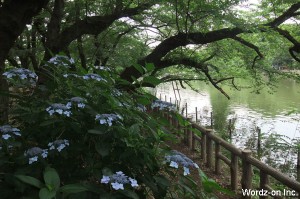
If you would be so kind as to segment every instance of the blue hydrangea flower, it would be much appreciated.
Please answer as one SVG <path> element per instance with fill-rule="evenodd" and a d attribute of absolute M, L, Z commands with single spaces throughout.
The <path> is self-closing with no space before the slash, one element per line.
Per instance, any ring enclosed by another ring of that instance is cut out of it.
<path fill-rule="evenodd" d="M 136 180 L 125 175 L 122 171 L 119 171 L 114 174 L 110 176 L 105 176 L 104 174 L 101 180 L 101 183 L 106 184 L 111 183 L 113 189 L 117 190 L 121 189 L 124 190 L 124 184 L 131 184 L 132 187 L 136 187 L 140 186 L 138 185 Z"/>
<path fill-rule="evenodd" d="M 106 71 L 111 71 L 111 69 L 105 66 L 95 66 L 94 65 L 95 69 Z"/>
<path fill-rule="evenodd" d="M 98 120 L 100 124 L 109 124 L 107 125 L 111 126 L 113 121 L 122 120 L 122 117 L 120 115 L 116 114 L 97 114 L 95 119 L 96 121 Z"/>
<path fill-rule="evenodd" d="M 64 74 L 63 77 L 67 78 L 70 77 L 74 77 L 76 78 L 81 77 L 76 74 Z"/>
<path fill-rule="evenodd" d="M 32 79 L 36 80 L 37 76 L 36 73 L 33 72 L 27 69 L 23 68 L 16 68 L 12 69 L 8 71 L 3 73 L 3 76 L 6 76 L 6 78 L 10 79 L 14 77 L 19 77 L 21 79 Z"/>
<path fill-rule="evenodd" d="M 57 103 L 53 104 L 45 110 L 49 113 L 50 117 L 51 116 L 55 113 L 57 113 L 61 115 L 63 115 L 61 114 L 68 116 L 66 117 L 70 117 L 71 113 L 72 114 L 70 110 L 68 109 L 72 108 L 68 105 L 60 104 L 61 103 Z"/>
<path fill-rule="evenodd" d="M 168 166 L 175 168 L 179 168 L 180 165 L 183 166 L 184 171 L 184 175 L 186 175 L 190 174 L 190 172 L 189 168 L 198 168 L 200 167 L 189 158 L 185 155 L 175 150 L 172 150 L 170 155 L 165 156 L 165 158 L 166 162 L 170 162 L 170 165 Z"/>
<path fill-rule="evenodd" d="M 67 146 L 69 146 L 69 141 L 65 139 L 63 140 L 57 140 L 53 142 L 51 142 L 48 144 L 49 150 L 55 150 L 55 149 L 59 152 Z"/>
<path fill-rule="evenodd" d="M 101 178 L 101 183 L 108 184 L 110 181 L 110 177 L 108 176 L 103 175 L 102 180 Z"/>
<path fill-rule="evenodd" d="M 0 126 L 0 132 L 2 133 L 2 137 L 5 141 L 6 140 L 14 136 L 21 136 L 20 130 L 17 128 L 15 128 L 9 125 L 2 125 L 4 126 Z"/>
<path fill-rule="evenodd" d="M 59 55 L 57 55 L 53 57 L 47 62 L 55 65 L 61 65 L 65 67 L 69 68 L 69 66 L 75 63 L 74 59 L 72 58 L 68 58 L 70 57 Z"/>
<path fill-rule="evenodd" d="M 137 107 L 138 110 L 142 112 L 146 112 L 147 110 L 147 109 L 144 105 L 138 104 Z"/>
<path fill-rule="evenodd" d="M 35 86 L 38 77 L 37 77 L 36 73 L 33 72 L 27 69 L 23 68 L 15 68 L 3 73 L 3 76 L 6 76 L 7 79 L 17 79 L 24 80 L 26 79 L 30 85 Z"/>
<path fill-rule="evenodd" d="M 159 100 L 155 100 L 151 105 L 152 110 L 154 108 L 159 108 L 159 110 L 165 110 L 174 111 L 176 110 L 176 106 L 173 104 L 172 103 L 166 102 Z"/>
<path fill-rule="evenodd" d="M 42 149 L 38 147 L 34 147 L 30 149 L 28 149 L 28 150 L 24 152 L 24 156 L 28 157 L 29 159 L 29 164 L 33 164 L 31 163 L 38 161 L 38 158 L 46 158 L 48 155 L 48 150 L 46 149 Z"/>
<path fill-rule="evenodd" d="M 106 80 L 99 75 L 97 74 L 87 74 L 81 77 L 86 80 L 91 79 L 98 81 L 102 81 L 107 82 Z"/>
<path fill-rule="evenodd" d="M 112 91 L 112 95 L 118 97 L 123 95 L 123 93 L 117 89 L 113 89 Z"/>
<path fill-rule="evenodd" d="M 69 107 L 71 107 L 72 103 L 76 103 L 78 108 L 84 108 L 85 106 L 86 99 L 79 97 L 74 97 L 70 99 L 70 103 L 69 101 L 66 106 Z"/>

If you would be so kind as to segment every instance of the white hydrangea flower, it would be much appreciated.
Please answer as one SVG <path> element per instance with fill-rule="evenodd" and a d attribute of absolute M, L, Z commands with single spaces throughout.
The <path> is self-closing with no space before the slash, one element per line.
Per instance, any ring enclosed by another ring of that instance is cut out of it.
<path fill-rule="evenodd" d="M 6 76 L 7 79 L 16 79 L 25 80 L 26 78 L 26 82 L 22 81 L 22 85 L 26 86 L 27 85 L 36 86 L 36 83 L 38 78 L 36 74 L 36 73 L 33 72 L 27 69 L 23 68 L 15 68 L 3 73 L 3 74 L 1 75 Z M 21 86 L 20 84 L 19 86 Z"/>

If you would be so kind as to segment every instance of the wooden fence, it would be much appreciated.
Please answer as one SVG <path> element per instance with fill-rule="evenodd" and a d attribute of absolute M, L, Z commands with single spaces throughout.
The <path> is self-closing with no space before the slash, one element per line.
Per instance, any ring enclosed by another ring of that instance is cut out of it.
<path fill-rule="evenodd" d="M 185 117 L 185 120 L 188 120 L 188 126 L 181 126 L 176 118 L 171 116 L 169 113 L 163 113 L 173 127 L 179 130 L 184 130 L 184 139 L 190 150 L 195 151 L 196 142 L 200 144 L 200 155 L 202 162 L 206 164 L 207 167 L 214 168 L 215 174 L 220 174 L 221 170 L 221 161 L 230 167 L 230 179 L 231 189 L 237 193 L 239 189 L 258 190 L 267 190 L 270 196 L 274 198 L 284 198 L 282 194 L 294 196 L 292 198 L 300 198 L 300 194 L 297 196 L 300 191 L 300 183 L 294 180 L 277 170 L 269 166 L 257 159 L 251 156 L 251 150 L 241 150 L 214 134 L 212 129 L 207 129 L 191 121 L 191 119 Z M 291 188 L 285 192 L 272 189 L 269 182 L 269 176 L 273 177 L 281 183 Z M 253 173 L 253 166 L 260 170 L 260 187 L 258 188 L 252 189 Z M 230 159 L 221 153 L 221 147 L 228 151 L 230 154 Z M 194 132 L 195 129 L 201 132 L 201 137 L 197 136 Z M 259 198 L 268 198 L 268 196 L 259 196 Z M 251 198 L 251 196 L 243 196 L 243 198 Z M 239 178 L 241 179 L 239 187 Z M 241 169 L 239 169 L 239 165 L 241 165 Z M 241 178 L 239 176 L 241 172 Z M 292 197 L 285 197 L 290 198 Z"/>

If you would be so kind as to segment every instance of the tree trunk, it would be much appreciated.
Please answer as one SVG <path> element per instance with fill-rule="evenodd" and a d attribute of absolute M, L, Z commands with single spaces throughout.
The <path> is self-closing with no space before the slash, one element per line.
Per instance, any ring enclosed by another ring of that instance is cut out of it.
<path fill-rule="evenodd" d="M 6 81 L 3 77 L 2 73 L 3 75 L 4 63 L 3 61 L 1 64 L 0 62 L 0 125 L 8 122 L 8 111 L 9 99 L 7 95 L 4 94 L 7 93 L 8 93 L 8 85 Z"/>
<path fill-rule="evenodd" d="M 12 1 L 6 1 L 1 5 L 0 10 L 0 93 L 8 93 L 8 86 L 6 81 L 3 77 L 2 73 L 3 74 L 5 66 L 5 60 L 7 59 L 9 51 L 13 46 L 16 40 L 21 34 L 26 26 L 31 21 L 34 16 L 38 14 L 41 10 L 50 0 L 14 0 Z M 9 99 L 7 95 L 0 94 L 0 124 L 8 122 L 8 111 Z"/>

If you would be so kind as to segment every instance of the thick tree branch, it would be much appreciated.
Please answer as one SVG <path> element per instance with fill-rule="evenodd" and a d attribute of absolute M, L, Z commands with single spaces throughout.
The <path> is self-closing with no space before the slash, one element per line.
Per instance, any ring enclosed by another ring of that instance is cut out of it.
<path fill-rule="evenodd" d="M 225 39 L 229 39 L 236 38 L 238 34 L 245 33 L 249 33 L 250 31 L 236 27 L 234 28 L 226 28 L 218 30 L 211 31 L 206 33 L 199 32 L 191 33 L 179 33 L 166 39 L 159 44 L 151 53 L 142 59 L 138 61 L 138 64 L 143 65 L 146 63 L 153 63 L 157 68 L 159 70 L 161 60 L 165 56 L 170 52 L 175 49 L 181 46 L 185 46 L 189 44 L 206 44 L 218 41 Z M 300 7 L 300 3 L 294 3 L 288 10 L 278 17 L 273 20 L 273 21 L 266 24 L 262 24 L 264 27 L 275 28 L 294 15 L 294 14 Z M 121 74 L 121 78 L 131 81 L 131 77 L 133 76 L 138 79 L 139 73 L 135 68 L 131 66 L 125 69 Z M 258 53 L 259 57 L 262 57 L 262 55 L 258 49 L 254 45 L 242 40 L 239 40 L 245 45 L 253 49 Z M 266 31 L 266 28 L 260 28 L 261 31 Z"/>
<path fill-rule="evenodd" d="M 273 28 L 277 27 L 288 19 L 294 16 L 297 10 L 300 9 L 300 2 L 293 4 L 292 6 L 281 15 L 273 20 L 273 21 L 266 24 L 266 26 L 268 26 L 272 28 Z"/>
<path fill-rule="evenodd" d="M 98 16 L 86 17 L 85 19 L 77 21 L 72 25 L 61 32 L 60 36 L 57 39 L 55 45 L 51 50 L 53 53 L 57 53 L 62 50 L 66 48 L 70 43 L 78 38 L 83 35 L 87 34 L 96 35 L 107 29 L 113 22 L 120 18 L 132 16 L 140 13 L 146 9 L 150 8 L 155 3 L 144 3 L 146 4 L 141 4 L 137 7 L 133 8 L 127 8 L 121 11 L 108 15 L 102 16 Z"/>

